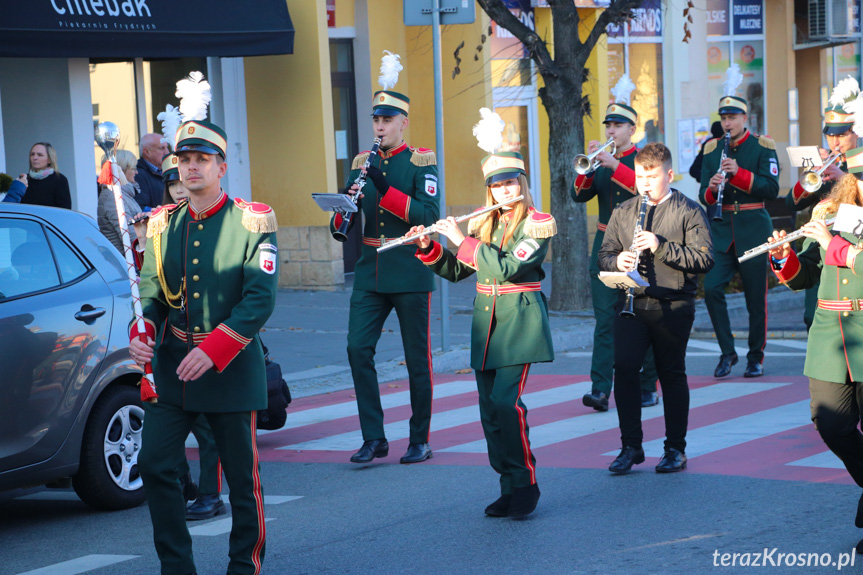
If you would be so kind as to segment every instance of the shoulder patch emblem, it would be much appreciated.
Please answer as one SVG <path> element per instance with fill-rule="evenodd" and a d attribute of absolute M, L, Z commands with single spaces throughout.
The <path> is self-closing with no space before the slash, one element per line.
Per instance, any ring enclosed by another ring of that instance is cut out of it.
<path fill-rule="evenodd" d="M 771 175 L 776 176 L 780 175 L 779 174 L 779 170 L 778 159 L 776 158 L 769 158 L 770 166 L 770 171 Z"/>
<path fill-rule="evenodd" d="M 529 238 L 522 239 L 514 248 L 513 251 L 514 256 L 520 261 L 527 261 L 540 247 L 536 240 Z"/>
<path fill-rule="evenodd" d="M 262 271 L 270 275 L 275 274 L 277 265 L 277 257 L 275 252 L 267 250 L 260 250 L 259 255 L 259 266 Z"/>
<path fill-rule="evenodd" d="M 437 195 L 437 177 L 432 174 L 425 175 L 424 190 L 427 195 L 434 197 Z"/>

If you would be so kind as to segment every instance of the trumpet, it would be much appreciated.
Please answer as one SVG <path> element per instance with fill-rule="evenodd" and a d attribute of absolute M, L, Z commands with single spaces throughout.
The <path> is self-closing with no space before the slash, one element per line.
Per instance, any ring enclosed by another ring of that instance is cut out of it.
<path fill-rule="evenodd" d="M 422 232 L 409 236 L 405 236 L 389 241 L 377 248 L 377 252 L 380 253 L 399 246 L 411 243 L 418 238 L 430 235 L 438 231 L 436 224 L 424 229 Z M 524 196 L 521 195 L 504 202 L 482 208 L 468 214 L 455 218 L 455 222 L 459 223 L 498 209 L 502 207 L 522 200 Z"/>
<path fill-rule="evenodd" d="M 589 155 L 581 154 L 577 155 L 573 161 L 573 166 L 576 172 L 580 175 L 585 175 L 596 170 L 601 163 L 597 160 L 595 161 L 596 155 L 610 147 L 610 152 L 613 156 L 616 152 L 616 146 L 613 137 L 608 139 L 608 141 L 598 149 Z"/>
<path fill-rule="evenodd" d="M 746 251 L 743 255 L 738 258 L 739 264 L 765 253 L 775 248 L 794 241 L 804 236 L 803 230 L 800 229 L 788 234 L 784 237 L 773 242 L 766 242 L 756 247 Z M 828 227 L 832 226 L 837 218 L 833 217 L 824 221 L 824 224 Z"/>
<path fill-rule="evenodd" d="M 832 152 L 824 162 L 821 167 L 816 170 L 809 169 L 803 172 L 800 179 L 800 183 L 804 190 L 809 193 L 815 192 L 821 188 L 823 184 L 823 179 L 822 174 L 829 166 L 841 158 L 842 154 L 838 152 Z"/>

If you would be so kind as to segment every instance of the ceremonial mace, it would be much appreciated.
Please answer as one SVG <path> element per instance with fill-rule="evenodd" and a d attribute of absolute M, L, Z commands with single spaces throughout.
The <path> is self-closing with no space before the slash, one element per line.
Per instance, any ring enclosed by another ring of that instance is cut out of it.
<path fill-rule="evenodd" d="M 109 187 L 113 193 L 118 217 L 131 292 L 139 339 L 146 343 L 147 339 L 146 329 L 141 306 L 138 284 L 127 221 L 119 182 L 114 173 L 113 168 L 116 164 L 116 149 L 119 143 L 120 131 L 116 124 L 109 122 L 103 122 L 98 125 L 95 132 L 95 139 L 97 144 L 104 152 L 108 159 L 102 167 L 98 182 Z M 151 365 L 148 361 L 144 367 L 145 374 L 140 383 L 140 393 L 142 402 L 149 401 L 154 403 L 158 400 Z"/>

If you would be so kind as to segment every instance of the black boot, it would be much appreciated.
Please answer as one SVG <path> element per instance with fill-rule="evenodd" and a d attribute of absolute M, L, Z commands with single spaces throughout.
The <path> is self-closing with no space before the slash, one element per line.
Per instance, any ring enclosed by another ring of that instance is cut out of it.
<path fill-rule="evenodd" d="M 525 487 L 515 488 L 513 493 L 508 512 L 508 516 L 512 518 L 520 518 L 525 517 L 534 511 L 537 505 L 540 496 L 540 492 L 536 483 Z"/>
<path fill-rule="evenodd" d="M 485 514 L 494 517 L 506 517 L 508 514 L 512 498 L 512 494 L 504 494 L 499 498 L 488 506 L 485 508 Z"/>

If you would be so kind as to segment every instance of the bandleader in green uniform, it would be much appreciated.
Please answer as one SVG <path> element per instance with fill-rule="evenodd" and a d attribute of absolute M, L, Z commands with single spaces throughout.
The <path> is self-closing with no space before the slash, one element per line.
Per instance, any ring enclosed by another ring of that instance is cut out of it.
<path fill-rule="evenodd" d="M 226 508 L 221 498 L 222 470 L 218 452 L 212 430 L 205 416 L 199 414 L 192 426 L 192 432 L 198 445 L 200 472 L 198 485 L 192 481 L 188 463 L 185 459 L 180 468 L 179 473 L 184 492 L 184 497 L 188 500 L 194 500 L 186 509 L 186 520 L 202 520 L 226 513 Z M 178 167 L 179 161 L 177 156 L 172 153 L 164 157 L 162 163 L 162 178 L 165 185 L 162 205 L 179 204 L 188 200 L 188 192 L 181 182 Z M 141 235 L 146 236 L 145 230 Z"/>
<path fill-rule="evenodd" d="M 863 299 L 863 281 L 855 267 L 863 247 L 860 237 L 846 232 L 830 231 L 824 223 L 825 219 L 834 216 L 842 204 L 863 208 L 863 169 L 863 147 L 845 152 L 850 174 L 842 177 L 834 186 L 833 193 L 814 208 L 811 221 L 801 228 L 806 238 L 800 253 L 796 255 L 788 243 L 775 249 L 770 254 L 775 273 L 781 282 L 795 291 L 819 285 L 817 307 L 809 334 L 804 372 L 809 378 L 811 418 L 825 444 L 843 463 L 856 484 L 863 488 L 863 435 L 860 430 L 860 415 L 863 410 L 863 355 L 859 352 L 863 341 L 863 314 L 860 310 Z M 855 525 L 863 529 L 863 493 L 858 502 Z M 773 238 L 783 237 L 785 232 L 773 232 Z M 862 541 L 856 547 L 861 549 Z"/>
<path fill-rule="evenodd" d="M 177 471 L 184 456 L 184 443 L 196 418 L 203 413 L 211 426 L 230 490 L 232 521 L 229 550 L 228 574 L 259 574 L 266 546 L 263 501 L 256 443 L 256 410 L 267 408 L 265 364 L 258 332 L 274 309 L 278 273 L 275 213 L 266 205 L 229 199 L 218 184 L 226 171 L 226 132 L 207 121 L 190 121 L 182 124 L 176 138 L 180 178 L 191 195 L 185 204 L 164 206 L 151 216 L 147 233 L 148 239 L 139 290 L 150 345 L 140 342 L 135 325 L 130 332 L 132 359 L 142 364 L 151 360 L 159 402 L 145 404 L 146 420 L 139 464 L 147 493 L 156 549 L 165 575 L 195 573 L 191 538 L 185 522 L 185 505 Z"/>
<path fill-rule="evenodd" d="M 828 196 L 832 190 L 835 182 L 848 172 L 845 155 L 848 151 L 857 147 L 858 136 L 853 132 L 853 115 L 844 110 L 843 104 L 856 98 L 859 93 L 859 86 L 856 80 L 849 76 L 843 80 L 834 89 L 830 101 L 832 105 L 824 110 L 824 126 L 823 130 L 828 146 L 828 150 L 820 150 L 821 160 L 826 160 L 831 153 L 841 153 L 841 158 L 825 168 L 821 175 L 821 186 L 812 191 L 807 191 L 799 180 L 786 196 L 786 204 L 792 212 L 798 212 L 813 206 Z M 811 327 L 817 302 L 818 285 L 805 289 L 805 300 L 804 319 L 807 329 Z M 812 168 L 817 171 L 822 168 Z"/>
<path fill-rule="evenodd" d="M 614 309 L 618 300 L 619 290 L 607 287 L 599 279 L 598 255 L 612 211 L 619 205 L 637 195 L 635 183 L 634 158 L 638 150 L 631 140 L 636 128 L 637 112 L 629 106 L 618 102 L 608 106 L 604 121 L 606 137 L 615 141 L 616 154 L 604 150 L 594 158 L 600 165 L 596 170 L 577 176 L 570 194 L 574 201 L 581 203 L 597 198 L 599 215 L 590 260 L 591 291 L 595 321 L 591 368 L 592 390 L 583 397 L 583 404 L 599 411 L 606 411 L 613 384 L 614 346 Z M 657 404 L 657 374 L 652 350 L 648 350 L 640 377 L 643 408 Z M 602 144 L 597 141 L 590 141 L 587 152 L 592 155 Z"/>
<path fill-rule="evenodd" d="M 730 133 L 729 156 L 720 162 L 724 151 L 723 138 L 710 140 L 705 147 L 700 194 L 700 201 L 708 207 L 716 205 L 718 187 L 723 178 L 720 171 L 724 170 L 727 178 L 722 199 L 722 221 L 710 221 L 716 265 L 704 277 L 704 298 L 721 351 L 721 356 L 714 373 L 717 378 L 726 377 L 738 361 L 726 303 L 725 289 L 738 270 L 742 280 L 749 321 L 748 354 L 744 377 L 762 376 L 767 320 L 767 256 L 762 255 L 739 264 L 738 257 L 749 249 L 760 245 L 773 228 L 770 216 L 763 201 L 777 198 L 779 166 L 774 143 L 769 137 L 752 135 L 746 127 L 748 107 L 744 99 L 730 95 L 720 98 L 719 112 L 723 130 Z"/>
<path fill-rule="evenodd" d="M 491 516 L 523 517 L 534 511 L 540 495 L 536 479 L 535 460 L 528 437 L 527 408 L 521 398 L 526 386 L 531 363 L 553 361 L 554 357 L 545 296 L 539 284 L 545 275 L 542 267 L 556 226 L 553 216 L 535 211 L 525 175 L 523 159 L 517 152 L 498 152 L 483 159 L 483 170 L 487 185 L 486 205 L 490 206 L 525 195 L 523 199 L 506 207 L 472 219 L 469 226 L 469 237 L 464 236 L 452 217 L 437 223 L 440 233 L 447 236 L 458 249 L 456 255 L 425 237 L 420 239 L 417 256 L 436 273 L 445 279 L 455 282 L 476 275 L 477 287 L 471 333 L 471 366 L 476 372 L 481 420 L 487 444 L 490 464 L 500 476 L 500 498 L 486 508 L 485 513 Z"/>
<path fill-rule="evenodd" d="M 409 246 L 400 246 L 382 253 L 376 251 L 384 241 L 401 237 L 414 225 L 430 225 L 438 219 L 440 212 L 435 154 L 432 150 L 408 147 L 402 138 L 408 123 L 409 99 L 401 94 L 384 89 L 373 96 L 373 119 L 375 135 L 381 138 L 380 150 L 368 170 L 368 179 L 360 191 L 353 185 L 370 153 L 365 151 L 354 159 L 348 182 L 352 193 L 360 192 L 364 223 L 361 255 L 355 267 L 353 291 L 350 304 L 347 351 L 352 373 L 364 444 L 350 459 L 356 463 L 367 463 L 378 457 L 386 457 L 389 450 L 374 359 L 375 349 L 385 321 L 394 308 L 398 317 L 409 377 L 411 409 L 409 446 L 400 463 L 417 463 L 432 457 L 429 441 L 432 401 L 432 358 L 429 338 L 431 293 L 434 289 L 434 276 L 413 255 L 415 250 Z M 342 215 L 334 214 L 330 230 L 335 232 L 341 224 Z"/>

